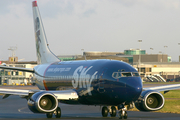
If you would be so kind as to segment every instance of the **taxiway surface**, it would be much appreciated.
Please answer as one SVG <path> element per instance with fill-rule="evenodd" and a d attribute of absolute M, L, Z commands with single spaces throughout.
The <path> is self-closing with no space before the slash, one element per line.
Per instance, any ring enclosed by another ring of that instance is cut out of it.
<path fill-rule="evenodd" d="M 0 99 L 0 119 L 13 120 L 42 120 L 47 119 L 45 114 L 35 114 L 31 112 L 28 108 L 26 99 L 22 99 L 18 96 L 11 96 L 5 99 Z M 101 115 L 101 108 L 98 106 L 94 107 L 96 106 L 77 105 L 71 105 L 61 104 L 60 102 L 59 106 L 61 107 L 62 115 L 61 120 L 68 120 L 77 119 L 75 120 L 86 119 L 90 120 L 93 119 L 107 119 L 105 120 L 114 119 L 118 119 L 118 116 L 114 117 L 115 118 L 110 117 L 110 114 L 107 118 L 103 118 Z M 180 118 L 180 114 L 164 113 L 146 112 L 132 111 L 128 111 L 128 120 L 179 120 Z M 18 87 L 19 90 L 20 88 L 25 89 L 25 88 L 32 89 L 36 89 L 36 87 L 29 87 L 31 88 L 25 87 Z M 4 87 L 7 88 L 12 88 L 12 87 Z M 14 88 L 16 88 L 17 90 L 17 87 L 13 87 Z M 54 116 L 53 119 L 56 119 Z"/>

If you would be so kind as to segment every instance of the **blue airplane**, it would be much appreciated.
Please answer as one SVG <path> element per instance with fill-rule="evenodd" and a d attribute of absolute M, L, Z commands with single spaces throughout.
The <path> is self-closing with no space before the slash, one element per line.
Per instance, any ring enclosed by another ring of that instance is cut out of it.
<path fill-rule="evenodd" d="M 62 62 L 50 51 L 45 34 L 45 33 L 37 4 L 37 1 L 33 1 L 32 4 L 36 46 L 37 58 L 38 65 L 32 69 L 24 68 L 12 67 L 4 66 L 0 66 L 0 69 L 6 69 L 17 70 L 26 72 L 30 72 L 34 74 L 34 79 L 39 90 L 30 90 L 8 89 L 4 89 L 0 88 L 0 93 L 3 94 L 3 98 L 6 98 L 10 95 L 18 95 L 28 100 L 28 106 L 31 111 L 35 113 L 45 113 L 48 118 L 52 118 L 54 113 L 57 119 L 61 117 L 61 110 L 58 104 L 60 102 L 68 104 L 78 104 L 102 106 L 102 116 L 106 118 L 110 112 L 110 117 L 115 117 L 118 111 L 119 118 L 122 119 L 122 118 L 127 119 L 127 110 L 131 109 L 135 107 L 141 111 L 154 111 L 162 109 L 164 105 L 165 101 L 163 96 L 159 91 L 167 91 L 180 88 L 180 84 L 148 88 L 143 88 L 141 78 L 135 68 L 125 62 L 113 60 L 92 60 L 72 61 Z"/>

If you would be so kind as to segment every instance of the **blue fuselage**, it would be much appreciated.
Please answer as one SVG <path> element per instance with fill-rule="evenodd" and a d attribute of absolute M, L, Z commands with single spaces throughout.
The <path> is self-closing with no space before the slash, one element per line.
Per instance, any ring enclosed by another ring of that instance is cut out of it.
<path fill-rule="evenodd" d="M 35 72 L 37 86 L 41 89 L 52 90 L 60 90 L 75 89 L 79 96 L 78 102 L 82 104 L 95 105 L 118 105 L 124 102 L 129 102 L 137 100 L 142 91 L 142 83 L 141 79 L 138 74 L 137 70 L 130 65 L 124 62 L 111 60 L 89 60 L 87 61 L 80 61 L 62 62 L 58 62 L 51 64 L 42 65 L 38 65 L 35 69 L 36 73 Z M 42 69 L 44 70 L 42 73 Z"/>

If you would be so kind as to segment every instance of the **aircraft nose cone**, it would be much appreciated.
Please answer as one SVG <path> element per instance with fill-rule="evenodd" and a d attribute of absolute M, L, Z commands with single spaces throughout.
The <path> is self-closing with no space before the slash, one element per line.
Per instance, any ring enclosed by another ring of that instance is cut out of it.
<path fill-rule="evenodd" d="M 126 83 L 127 97 L 129 101 L 134 101 L 138 99 L 142 91 L 142 82 L 140 77 L 131 77 L 133 78 L 128 78 L 127 82 Z"/>

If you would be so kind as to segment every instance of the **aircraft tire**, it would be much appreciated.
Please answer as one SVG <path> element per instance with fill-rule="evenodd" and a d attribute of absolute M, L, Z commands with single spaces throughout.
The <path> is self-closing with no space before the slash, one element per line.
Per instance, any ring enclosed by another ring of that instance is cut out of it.
<path fill-rule="evenodd" d="M 115 117 L 116 115 L 116 110 L 115 106 L 112 106 L 111 109 L 112 112 L 110 113 L 111 117 Z"/>
<path fill-rule="evenodd" d="M 124 119 L 122 118 L 127 119 L 127 115 L 128 117 L 127 112 L 128 111 L 125 111 L 121 110 L 120 112 L 119 110 L 118 116 L 119 114 L 119 119 Z M 124 113 L 123 114 L 123 112 L 124 112 Z"/>
<path fill-rule="evenodd" d="M 125 119 L 127 119 L 127 111 L 125 111 L 124 118 Z"/>
<path fill-rule="evenodd" d="M 52 118 L 53 114 L 54 113 L 46 113 L 47 118 Z"/>
<path fill-rule="evenodd" d="M 108 108 L 105 106 L 103 106 L 102 111 L 102 115 L 103 117 L 107 117 L 108 115 Z"/>
<path fill-rule="evenodd" d="M 118 114 L 119 115 L 119 119 L 122 119 L 122 112 L 120 110 Z"/>
<path fill-rule="evenodd" d="M 60 118 L 61 116 L 61 111 L 60 107 L 57 107 L 56 112 L 55 110 L 55 114 L 56 118 Z"/>

